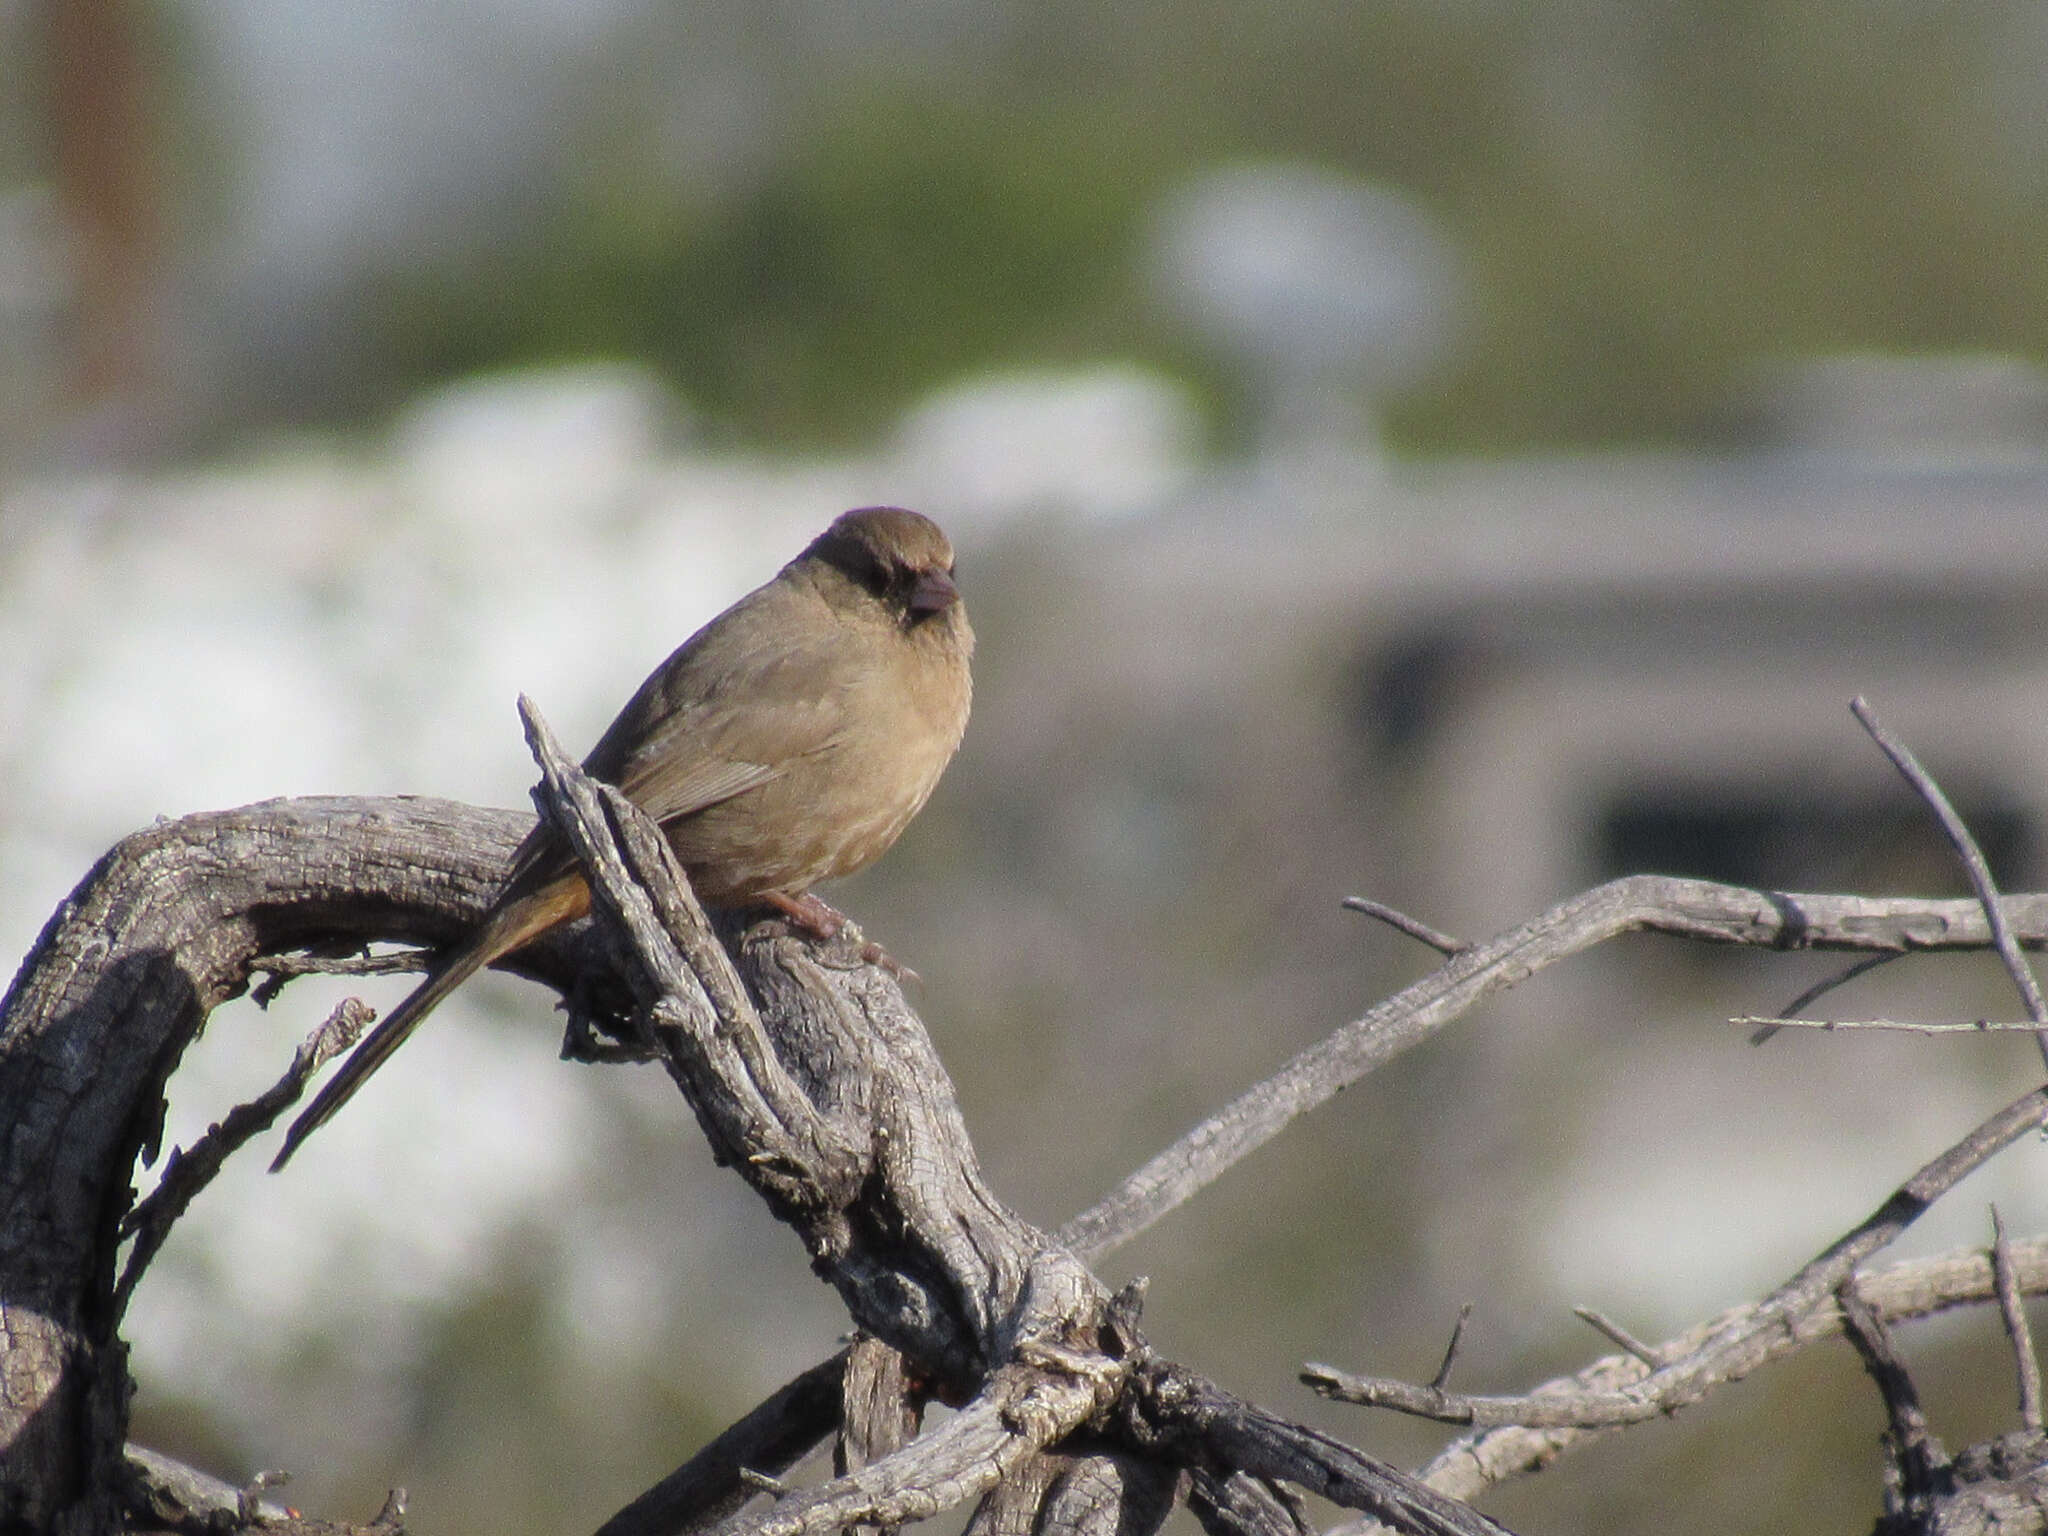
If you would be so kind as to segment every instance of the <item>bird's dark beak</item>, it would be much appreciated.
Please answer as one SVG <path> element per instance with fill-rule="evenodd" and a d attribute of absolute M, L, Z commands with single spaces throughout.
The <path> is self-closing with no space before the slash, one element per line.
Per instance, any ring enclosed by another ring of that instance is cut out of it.
<path fill-rule="evenodd" d="M 913 615 L 922 616 L 941 612 L 959 601 L 960 595 L 957 587 L 946 572 L 935 568 L 921 571 L 910 591 L 907 604 L 909 610 Z"/>

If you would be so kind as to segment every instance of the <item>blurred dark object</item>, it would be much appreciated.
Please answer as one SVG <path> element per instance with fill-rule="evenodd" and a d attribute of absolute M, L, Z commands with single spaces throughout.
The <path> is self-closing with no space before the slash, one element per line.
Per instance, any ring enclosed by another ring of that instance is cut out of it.
<path fill-rule="evenodd" d="M 47 74 L 52 165 L 68 247 L 71 303 L 65 356 L 69 433 L 86 452 L 119 451 L 162 384 L 160 305 L 164 278 L 164 226 L 149 61 L 162 55 L 148 46 L 144 14 L 131 0 L 46 0 Z"/>

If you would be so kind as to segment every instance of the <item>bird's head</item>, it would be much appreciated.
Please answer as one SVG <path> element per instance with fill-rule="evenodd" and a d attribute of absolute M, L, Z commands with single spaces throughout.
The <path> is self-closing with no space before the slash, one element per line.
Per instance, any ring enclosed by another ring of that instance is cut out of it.
<path fill-rule="evenodd" d="M 949 540 L 936 523 L 916 512 L 894 507 L 867 507 L 843 513 L 803 554 L 826 564 L 882 603 L 906 628 L 914 629 L 941 618 L 964 627 L 964 610 L 953 578 L 954 554 Z"/>

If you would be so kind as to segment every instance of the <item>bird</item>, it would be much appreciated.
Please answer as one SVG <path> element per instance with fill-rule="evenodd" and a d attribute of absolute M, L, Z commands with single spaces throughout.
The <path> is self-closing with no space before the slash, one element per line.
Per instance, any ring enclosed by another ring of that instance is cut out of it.
<path fill-rule="evenodd" d="M 713 907 L 769 906 L 817 937 L 830 937 L 844 922 L 810 887 L 866 868 L 890 847 L 925 803 L 960 744 L 970 710 L 973 634 L 954 575 L 954 548 L 936 523 L 902 507 L 864 507 L 844 513 L 773 577 L 700 628 L 649 675 L 582 762 L 586 774 L 615 786 L 660 824 L 700 900 Z M 475 972 L 590 910 L 590 888 L 570 848 L 544 820 L 518 845 L 504 886 L 476 927 L 431 964 L 423 981 L 362 1041 L 291 1127 L 270 1171 L 281 1170 L 304 1141 L 344 1105 L 444 999 Z"/>

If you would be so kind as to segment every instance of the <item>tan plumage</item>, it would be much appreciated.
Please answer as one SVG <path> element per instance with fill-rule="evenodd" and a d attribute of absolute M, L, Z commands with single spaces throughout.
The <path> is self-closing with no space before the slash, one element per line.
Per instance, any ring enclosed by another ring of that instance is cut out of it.
<path fill-rule="evenodd" d="M 940 528 L 913 511 L 868 507 L 844 514 L 779 574 L 697 631 L 646 680 L 583 762 L 587 773 L 616 785 L 663 826 L 699 897 L 712 906 L 770 903 L 816 925 L 822 906 L 804 900 L 813 884 L 856 872 L 885 852 L 925 802 L 959 743 L 969 711 L 972 632 L 952 580 L 953 552 Z M 439 1002 L 476 971 L 589 909 L 589 890 L 572 855 L 548 826 L 539 824 L 517 850 L 506 886 L 475 932 L 436 963 L 423 982 L 359 1046 L 291 1128 L 273 1171 L 348 1100 Z"/>

